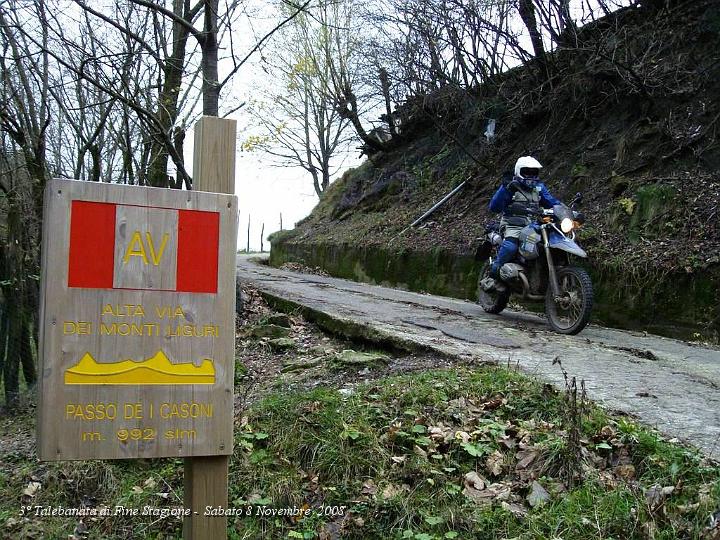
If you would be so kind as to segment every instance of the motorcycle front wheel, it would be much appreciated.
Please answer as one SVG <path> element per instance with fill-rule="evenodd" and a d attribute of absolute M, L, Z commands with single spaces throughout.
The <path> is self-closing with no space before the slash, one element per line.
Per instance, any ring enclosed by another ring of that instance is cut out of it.
<path fill-rule="evenodd" d="M 478 297 L 478 302 L 487 313 L 498 314 L 504 310 L 508 303 L 510 295 L 509 290 L 501 292 L 496 291 L 486 292 L 479 283 L 490 273 L 490 261 L 484 263 L 479 272 L 478 277 L 477 293 Z"/>
<path fill-rule="evenodd" d="M 575 335 L 585 328 L 589 321 L 593 305 L 593 289 L 590 277 L 584 269 L 576 267 L 566 267 L 558 269 L 557 276 L 559 288 L 559 295 L 556 299 L 550 286 L 548 288 L 545 301 L 545 311 L 550 325 L 554 331 L 562 334 Z"/>

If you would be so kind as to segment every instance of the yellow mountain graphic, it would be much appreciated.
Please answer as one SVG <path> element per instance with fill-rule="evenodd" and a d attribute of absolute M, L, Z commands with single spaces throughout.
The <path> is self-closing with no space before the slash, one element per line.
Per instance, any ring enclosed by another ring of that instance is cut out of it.
<path fill-rule="evenodd" d="M 215 371 L 213 361 L 209 359 L 204 359 L 199 367 L 191 363 L 172 364 L 163 351 L 159 350 L 153 357 L 142 361 L 125 360 L 114 363 L 98 363 L 90 353 L 85 353 L 78 363 L 65 371 L 64 378 L 65 384 L 74 385 L 78 384 L 99 385 L 178 385 L 201 384 L 215 384 Z"/>

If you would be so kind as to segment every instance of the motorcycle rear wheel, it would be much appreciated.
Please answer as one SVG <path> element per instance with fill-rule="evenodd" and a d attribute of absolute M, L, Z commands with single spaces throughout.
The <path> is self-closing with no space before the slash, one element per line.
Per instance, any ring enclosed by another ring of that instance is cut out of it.
<path fill-rule="evenodd" d="M 510 295 L 510 291 L 508 290 L 501 292 L 496 291 L 490 292 L 485 291 L 480 284 L 483 279 L 489 275 L 491 263 L 487 260 L 480 269 L 478 276 L 478 283 L 477 287 L 478 303 L 481 305 L 485 312 L 492 314 L 499 314 L 505 309 L 508 303 Z"/>
<path fill-rule="evenodd" d="M 575 335 L 585 328 L 589 321 L 593 305 L 594 294 L 590 277 L 584 269 L 576 267 L 566 267 L 558 269 L 557 278 L 559 287 L 560 299 L 556 301 L 550 285 L 546 293 L 545 306 L 545 311 L 550 325 L 554 331 L 562 334 Z"/>

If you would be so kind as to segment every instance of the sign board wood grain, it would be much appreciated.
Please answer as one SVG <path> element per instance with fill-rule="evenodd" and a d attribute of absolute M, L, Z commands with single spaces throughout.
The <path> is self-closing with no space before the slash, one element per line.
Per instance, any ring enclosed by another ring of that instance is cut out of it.
<path fill-rule="evenodd" d="M 237 198 L 232 195 L 63 180 L 49 181 L 45 196 L 41 289 L 38 454 L 42 460 L 104 459 L 232 455 L 234 345 L 235 260 L 237 227 Z"/>

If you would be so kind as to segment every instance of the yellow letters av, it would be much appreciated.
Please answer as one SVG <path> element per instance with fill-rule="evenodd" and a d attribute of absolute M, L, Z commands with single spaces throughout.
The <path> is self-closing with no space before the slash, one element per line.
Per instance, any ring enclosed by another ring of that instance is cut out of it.
<path fill-rule="evenodd" d="M 131 257 L 141 257 L 145 265 L 149 264 L 145 246 L 140 231 L 135 230 L 123 257 L 123 264 L 127 264 Z M 150 232 L 145 232 L 145 241 L 147 244 L 147 251 L 149 251 L 151 261 L 154 266 L 158 266 L 160 263 L 169 238 L 169 233 L 164 232 L 159 249 L 156 253 L 154 242 Z"/>

